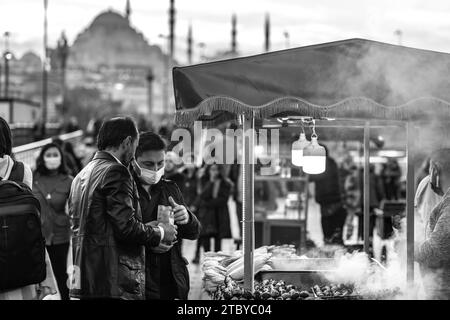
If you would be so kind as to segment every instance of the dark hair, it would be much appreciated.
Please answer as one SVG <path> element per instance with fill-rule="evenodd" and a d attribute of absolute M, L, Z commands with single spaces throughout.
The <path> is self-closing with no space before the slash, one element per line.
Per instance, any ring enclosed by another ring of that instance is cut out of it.
<path fill-rule="evenodd" d="M 6 120 L 1 117 L 0 118 L 0 157 L 2 157 L 5 155 L 12 156 L 12 135 L 11 130 Z"/>
<path fill-rule="evenodd" d="M 59 168 L 58 169 L 58 173 L 63 174 L 68 174 L 65 157 L 63 152 L 61 148 L 58 144 L 53 143 L 49 143 L 43 147 L 42 148 L 40 153 L 36 161 L 36 169 L 35 171 L 43 175 L 45 175 L 49 174 L 49 170 L 47 169 L 45 165 L 44 156 L 45 152 L 51 148 L 56 148 L 59 152 L 61 156 L 61 164 Z"/>
<path fill-rule="evenodd" d="M 97 141 L 97 146 L 100 151 L 104 150 L 107 148 L 115 148 L 119 147 L 122 142 L 129 136 L 134 140 L 137 138 L 138 134 L 137 128 L 135 123 L 133 119 L 129 117 L 115 117 L 104 122 L 101 126 L 98 134 Z"/>
<path fill-rule="evenodd" d="M 139 142 L 138 146 L 136 150 L 136 158 L 142 155 L 144 152 L 149 151 L 159 151 L 161 150 L 166 151 L 166 144 L 163 138 L 159 135 L 153 132 L 149 131 L 141 134 L 140 134 L 139 138 Z"/>
<path fill-rule="evenodd" d="M 57 136 L 53 137 L 52 138 L 52 143 L 56 144 L 62 148 L 63 148 L 64 144 L 64 141 L 60 138 Z"/>

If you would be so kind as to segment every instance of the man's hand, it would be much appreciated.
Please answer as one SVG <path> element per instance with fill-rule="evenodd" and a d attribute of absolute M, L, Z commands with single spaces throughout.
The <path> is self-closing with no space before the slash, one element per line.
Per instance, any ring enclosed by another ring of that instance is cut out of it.
<path fill-rule="evenodd" d="M 172 248 L 174 243 L 171 241 L 165 240 L 166 238 L 166 229 L 163 224 L 156 220 L 146 223 L 146 225 L 155 228 L 161 226 L 164 230 L 164 239 L 161 239 L 159 246 L 151 248 L 152 252 L 159 253 L 163 253 L 168 251 Z M 176 231 L 177 227 L 170 224 L 168 224 L 175 228 L 175 239 L 177 233 Z"/>
<path fill-rule="evenodd" d="M 159 223 L 158 226 L 161 226 L 164 230 L 164 238 L 160 241 L 167 244 L 171 244 L 176 240 L 177 232 L 177 226 L 169 223 Z"/>
<path fill-rule="evenodd" d="M 174 212 L 174 220 L 176 224 L 183 225 L 188 223 L 189 219 L 189 215 L 187 210 L 185 206 L 180 205 L 175 202 L 172 196 L 169 197 L 169 202 Z"/>
<path fill-rule="evenodd" d="M 157 220 L 151 221 L 145 224 L 148 226 L 148 225 L 154 228 L 158 226 L 159 222 Z"/>

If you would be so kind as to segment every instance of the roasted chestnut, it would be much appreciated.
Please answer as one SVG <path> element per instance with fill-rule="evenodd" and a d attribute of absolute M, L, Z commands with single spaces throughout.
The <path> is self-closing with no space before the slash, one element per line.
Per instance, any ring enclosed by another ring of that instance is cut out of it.
<path fill-rule="evenodd" d="M 253 294 L 250 292 L 251 291 L 245 290 L 242 296 L 244 298 L 249 300 L 253 298 Z"/>
<path fill-rule="evenodd" d="M 291 295 L 288 293 L 283 293 L 281 296 L 282 300 L 283 299 L 291 298 Z"/>
<path fill-rule="evenodd" d="M 267 300 L 272 297 L 270 293 L 268 292 L 264 292 L 261 294 L 261 298 L 264 300 Z"/>
<path fill-rule="evenodd" d="M 300 297 L 305 298 L 310 297 L 310 294 L 306 291 L 301 291 L 299 294 Z"/>
<path fill-rule="evenodd" d="M 280 296 L 280 294 L 278 290 L 275 289 L 271 291 L 271 296 L 275 298 L 279 296 Z"/>
<path fill-rule="evenodd" d="M 296 291 L 295 290 L 292 294 L 291 292 L 291 298 L 294 299 L 298 299 L 299 296 L 300 298 L 300 294 Z"/>

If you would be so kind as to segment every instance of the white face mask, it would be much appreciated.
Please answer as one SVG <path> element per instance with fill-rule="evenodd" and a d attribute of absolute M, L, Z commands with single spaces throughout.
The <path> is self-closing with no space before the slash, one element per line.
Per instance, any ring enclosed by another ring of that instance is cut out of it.
<path fill-rule="evenodd" d="M 140 168 L 141 172 L 140 178 L 143 183 L 150 185 L 157 184 L 160 180 L 164 174 L 164 170 L 165 170 L 164 166 L 157 171 L 156 171 L 143 168 Z"/>
<path fill-rule="evenodd" d="M 44 157 L 44 163 L 47 169 L 50 170 L 55 170 L 59 168 L 61 164 L 61 156 L 56 156 L 58 157 Z"/>

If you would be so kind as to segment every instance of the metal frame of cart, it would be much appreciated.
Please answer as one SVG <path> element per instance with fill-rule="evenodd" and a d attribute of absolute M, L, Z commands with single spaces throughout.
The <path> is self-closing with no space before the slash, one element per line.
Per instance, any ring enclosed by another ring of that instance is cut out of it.
<path fill-rule="evenodd" d="M 407 135 L 407 203 L 406 207 L 407 227 L 407 281 L 412 286 L 414 279 L 414 176 L 413 159 L 415 150 L 414 127 L 420 128 L 420 122 L 433 121 L 450 122 L 450 81 L 447 71 L 450 67 L 450 55 L 442 53 L 390 45 L 362 39 L 353 39 L 287 50 L 253 56 L 173 69 L 175 96 L 177 105 L 176 122 L 180 125 L 189 125 L 198 119 L 213 123 L 238 118 L 244 131 L 255 128 L 255 120 L 276 117 L 310 117 L 316 119 L 335 119 L 348 121 L 350 126 L 364 128 L 364 186 L 369 186 L 369 140 L 371 128 L 382 126 L 399 126 L 405 128 Z M 244 287 L 253 291 L 254 273 L 253 267 L 254 235 L 254 155 L 255 136 L 243 134 L 243 166 L 244 184 L 243 205 Z M 387 59 L 374 62 L 374 70 L 382 69 L 381 77 L 372 79 L 362 86 L 357 82 L 349 84 L 342 80 L 343 75 L 359 77 L 366 71 L 360 69 L 360 63 L 374 49 Z M 391 76 L 411 85 L 404 99 L 381 94 L 386 79 Z M 369 187 L 364 187 L 364 247 L 367 253 L 369 246 Z M 430 81 L 417 83 L 410 80 L 417 74 Z M 313 61 L 318 65 L 318 74 L 311 74 Z M 408 64 L 412 58 L 416 62 L 415 69 Z M 332 72 L 339 68 L 339 77 Z M 368 90 L 372 86 L 378 90 Z M 330 94 L 330 88 L 336 90 Z"/>

